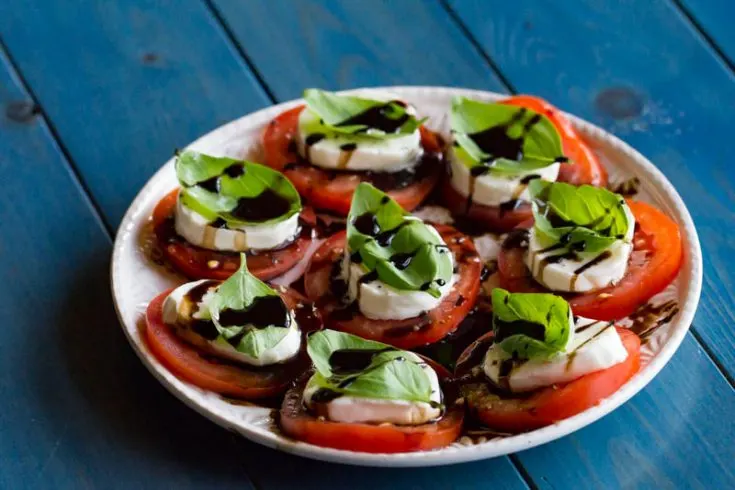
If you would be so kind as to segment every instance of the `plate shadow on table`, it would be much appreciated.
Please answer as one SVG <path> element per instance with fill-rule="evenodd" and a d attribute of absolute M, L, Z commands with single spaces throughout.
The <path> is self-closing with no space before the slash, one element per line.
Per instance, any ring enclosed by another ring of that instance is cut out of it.
<path fill-rule="evenodd" d="M 79 456 L 75 463 L 93 472 L 119 473 L 121 486 L 139 479 L 141 484 L 154 486 L 166 478 L 167 483 L 188 485 L 197 482 L 211 485 L 247 487 L 247 480 L 238 452 L 230 434 L 196 414 L 165 391 L 154 379 L 136 357 L 122 332 L 114 311 L 109 284 L 109 258 L 105 255 L 79 264 L 74 277 L 60 290 L 59 299 L 49 298 L 53 321 L 43 325 L 43 341 L 31 343 L 36 352 L 27 355 L 27 365 L 35 388 L 34 401 L 42 410 L 46 428 L 65 454 L 63 464 L 69 464 L 70 452 Z"/>

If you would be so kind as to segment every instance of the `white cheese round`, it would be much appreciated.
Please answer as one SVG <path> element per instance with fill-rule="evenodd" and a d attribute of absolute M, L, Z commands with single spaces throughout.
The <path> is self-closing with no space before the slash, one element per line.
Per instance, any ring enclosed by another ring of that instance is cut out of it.
<path fill-rule="evenodd" d="M 267 250 L 277 248 L 293 240 L 299 231 L 299 215 L 296 214 L 285 220 L 276 223 L 257 225 L 244 225 L 235 229 L 212 227 L 206 218 L 182 203 L 179 198 L 175 211 L 175 226 L 176 232 L 190 243 L 194 245 L 212 250 L 242 252 L 252 250 Z"/>
<path fill-rule="evenodd" d="M 358 282 L 367 272 L 362 265 L 351 262 L 349 252 L 345 251 L 342 263 L 342 277 L 348 285 L 347 292 L 349 302 L 358 301 L 358 309 L 368 318 L 380 320 L 400 320 L 414 317 L 437 307 L 449 293 L 458 278 L 458 274 L 453 274 L 449 281 L 439 287 L 440 297 L 437 298 L 424 291 L 410 291 L 400 290 L 384 283 L 378 279 L 364 283 Z M 432 226 L 428 227 L 441 239 L 439 234 Z M 453 264 L 455 258 L 450 254 Z"/>
<path fill-rule="evenodd" d="M 312 164 L 321 168 L 360 171 L 394 172 L 412 168 L 418 163 L 423 153 L 420 132 L 417 128 L 413 133 L 379 140 L 351 138 L 347 135 L 332 134 L 319 123 L 319 116 L 307 108 L 300 113 L 296 138 L 299 153 Z M 377 94 L 371 93 L 368 98 L 381 101 L 400 100 L 397 96 L 386 93 Z M 316 133 L 325 134 L 326 137 L 311 145 L 306 144 L 307 137 Z M 415 111 L 409 105 L 408 112 L 413 115 Z M 356 145 L 353 150 L 351 145 Z"/>
<path fill-rule="evenodd" d="M 173 290 L 166 298 L 163 305 L 163 321 L 167 324 L 177 327 L 175 331 L 184 339 L 213 353 L 218 356 L 256 366 L 266 366 L 284 362 L 289 360 L 298 353 L 301 345 L 301 333 L 293 313 L 291 311 L 291 321 L 286 334 L 283 339 L 272 348 L 265 350 L 258 359 L 238 351 L 230 344 L 223 339 L 216 339 L 212 341 L 204 338 L 189 328 L 193 320 L 208 320 L 210 317 L 207 305 L 212 290 L 218 284 L 213 282 L 212 289 L 202 297 L 202 301 L 196 305 L 187 304 L 185 297 L 190 290 L 199 285 L 210 280 L 205 279 L 198 281 L 187 283 Z"/>
<path fill-rule="evenodd" d="M 342 396 L 326 403 L 327 418 L 332 421 L 348 423 L 388 423 L 404 425 L 420 425 L 436 419 L 441 416 L 441 409 L 429 403 L 400 400 L 394 400 L 348 396 Z M 425 364 L 424 371 L 429 377 L 432 392 L 430 398 L 434 403 L 439 404 L 443 401 L 437 373 L 429 366 Z M 319 387 L 308 385 L 303 394 L 304 404 L 311 409 L 315 405 L 310 400 Z M 412 353 L 407 353 L 407 357 L 423 362 L 419 357 Z"/>
<path fill-rule="evenodd" d="M 629 259 L 633 249 L 632 240 L 635 224 L 635 219 L 626 204 L 624 208 L 630 224 L 628 231 L 623 239 L 617 240 L 604 251 L 593 253 L 578 252 L 576 258 L 563 259 L 555 263 L 546 263 L 543 259 L 565 253 L 559 249 L 541 253 L 544 248 L 537 236 L 535 228 L 531 229 L 529 239 L 529 247 L 525 257 L 526 264 L 536 281 L 553 291 L 574 292 L 588 292 L 604 288 L 616 284 L 624 277 Z"/>
<path fill-rule="evenodd" d="M 539 360 L 515 361 L 510 373 L 502 380 L 499 373 L 503 362 L 512 357 L 497 345 L 490 346 L 484 358 L 483 369 L 487 377 L 497 385 L 508 388 L 514 392 L 527 392 L 548 386 L 570 382 L 584 375 L 611 367 L 625 360 L 628 354 L 613 324 L 585 318 L 579 317 L 574 325 L 575 333 L 571 336 L 565 352 L 562 352 L 547 360 Z"/>
<path fill-rule="evenodd" d="M 533 175 L 548 181 L 557 181 L 561 163 L 553 163 L 543 168 L 526 172 L 510 177 L 490 172 L 473 178 L 470 171 L 451 146 L 449 153 L 449 159 L 451 171 L 451 186 L 464 197 L 472 197 L 472 201 L 479 204 L 489 206 L 498 206 L 503 203 L 516 199 L 528 201 L 530 197 L 527 189 L 527 183 L 522 182 L 524 178 Z"/>

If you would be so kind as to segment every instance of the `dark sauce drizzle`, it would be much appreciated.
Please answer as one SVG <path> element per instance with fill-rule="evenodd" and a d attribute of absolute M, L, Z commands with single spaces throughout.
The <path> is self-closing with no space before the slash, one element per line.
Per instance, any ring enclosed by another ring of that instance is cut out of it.
<path fill-rule="evenodd" d="M 288 212 L 290 208 L 290 202 L 285 198 L 268 187 L 259 195 L 252 197 L 240 197 L 235 207 L 230 213 L 234 217 L 242 220 L 259 222 L 279 217 Z M 213 193 L 219 193 L 221 189 L 221 178 L 226 175 L 231 178 L 237 178 L 246 174 L 244 163 L 239 162 L 231 165 L 224 170 L 222 174 L 197 183 L 195 185 Z M 225 220 L 218 218 L 209 225 L 219 228 L 227 227 Z"/>
<path fill-rule="evenodd" d="M 497 160 L 501 158 L 518 161 L 523 160 L 523 145 L 526 137 L 530 131 L 543 117 L 539 114 L 535 114 L 524 123 L 521 134 L 517 137 L 511 137 L 508 133 L 511 127 L 522 120 L 527 113 L 527 109 L 521 108 L 511 116 L 509 120 L 502 124 L 488 128 L 482 131 L 468 135 L 482 151 L 490 155 L 478 165 L 470 168 L 470 179 L 465 214 L 468 214 L 472 206 L 475 187 L 477 177 L 481 176 L 489 172 Z M 501 216 L 505 213 L 514 211 L 524 203 L 519 198 L 531 180 L 541 176 L 533 174 L 527 176 L 522 179 L 518 188 L 514 191 L 512 200 L 500 204 L 500 212 Z M 554 162 L 561 162 L 566 161 L 566 157 L 560 156 Z"/>
<path fill-rule="evenodd" d="M 270 326 L 276 326 L 286 328 L 290 326 L 291 319 L 289 310 L 280 296 L 265 296 L 256 298 L 252 304 L 244 310 L 236 310 L 226 309 L 220 312 L 219 322 L 224 326 L 239 326 L 250 325 L 254 328 L 264 328 Z M 212 320 L 195 320 L 190 325 L 191 330 L 207 340 L 214 340 L 220 335 Z M 217 286 L 220 282 L 212 280 L 204 282 L 191 289 L 184 297 L 184 301 L 195 305 L 201 302 L 205 294 L 212 288 Z M 227 341 L 236 347 L 246 332 L 234 336 Z"/>

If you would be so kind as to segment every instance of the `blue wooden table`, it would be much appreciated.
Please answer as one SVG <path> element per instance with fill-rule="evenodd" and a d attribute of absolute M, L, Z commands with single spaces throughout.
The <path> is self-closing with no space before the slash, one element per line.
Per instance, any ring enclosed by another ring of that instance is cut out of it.
<path fill-rule="evenodd" d="M 384 1 L 212 0 L 3 0 L 0 4 L 0 380 L 0 488 L 382 488 L 735 488 L 735 178 L 733 174 L 735 111 L 735 4 L 730 0 L 515 0 Z M 300 459 L 244 441 L 202 418 L 171 397 L 140 365 L 118 326 L 109 293 L 108 265 L 114 231 L 132 198 L 173 149 L 234 118 L 276 102 L 298 97 L 304 87 L 340 88 L 393 84 L 447 85 L 541 95 L 562 108 L 597 123 L 626 140 L 656 163 L 680 191 L 699 229 L 705 261 L 704 294 L 692 329 L 671 362 L 645 390 L 605 419 L 559 441 L 511 456 L 451 467 L 395 470 L 346 467 Z"/>

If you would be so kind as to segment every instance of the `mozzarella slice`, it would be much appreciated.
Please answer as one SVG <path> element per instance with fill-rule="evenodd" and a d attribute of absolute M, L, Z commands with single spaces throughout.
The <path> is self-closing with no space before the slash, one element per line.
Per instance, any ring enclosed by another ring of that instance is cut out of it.
<path fill-rule="evenodd" d="M 286 362 L 298 353 L 301 345 L 301 333 L 292 311 L 291 321 L 286 334 L 282 340 L 272 348 L 265 350 L 258 359 L 238 351 L 224 339 L 220 338 L 209 340 L 203 337 L 190 328 L 193 322 L 197 320 L 209 321 L 210 317 L 207 305 L 211 297 L 211 293 L 219 282 L 205 279 L 198 281 L 187 283 L 173 290 L 166 298 L 163 305 L 163 321 L 167 324 L 173 326 L 175 333 L 190 343 L 220 357 L 256 366 L 266 366 Z M 206 282 L 212 282 L 210 290 L 202 297 L 202 301 L 193 306 L 189 301 L 186 296 L 189 291 Z"/>
<path fill-rule="evenodd" d="M 299 154 L 312 164 L 321 168 L 360 171 L 395 172 L 412 168 L 418 163 L 423 153 L 419 129 L 410 134 L 378 140 L 362 138 L 355 139 L 350 136 L 330 133 L 329 128 L 321 125 L 318 115 L 307 108 L 300 112 L 296 140 Z M 387 93 L 371 93 L 367 98 L 382 101 L 401 100 L 397 96 Z M 408 112 L 414 116 L 415 111 L 409 106 Z"/>
<path fill-rule="evenodd" d="M 473 202 L 488 206 L 498 206 L 504 203 L 518 199 L 526 201 L 530 200 L 527 188 L 528 181 L 534 176 L 550 181 L 557 181 L 561 163 L 552 163 L 546 167 L 510 177 L 496 174 L 491 172 L 475 177 L 471 175 L 470 170 L 451 147 L 449 151 L 449 157 L 451 172 L 451 186 L 465 197 L 472 197 Z"/>
<path fill-rule="evenodd" d="M 351 263 L 349 254 L 346 250 L 342 264 L 342 277 L 348 285 L 347 292 L 349 302 L 357 301 L 359 310 L 368 318 L 380 320 L 399 320 L 415 317 L 437 307 L 447 295 L 458 278 L 457 274 L 453 274 L 449 281 L 439 287 L 440 297 L 437 298 L 424 291 L 410 291 L 400 290 L 384 283 L 378 279 L 360 284 L 360 279 L 368 272 L 359 264 Z M 428 227 L 441 239 L 440 235 L 432 226 Z M 452 255 L 452 264 L 455 259 Z"/>
<path fill-rule="evenodd" d="M 630 225 L 626 235 L 622 240 L 617 240 L 605 250 L 597 253 L 588 253 L 580 252 L 557 258 L 565 252 L 558 249 L 544 252 L 545 249 L 538 239 L 535 228 L 530 231 L 528 252 L 525 257 L 526 264 L 536 281 L 553 291 L 574 292 L 588 292 L 604 288 L 616 284 L 624 277 L 629 259 L 633 250 L 632 239 L 635 226 L 635 219 L 627 206 L 624 207 Z"/>
<path fill-rule="evenodd" d="M 351 396 L 341 396 L 323 404 L 327 418 L 332 421 L 348 423 L 388 423 L 404 425 L 420 425 L 436 419 L 441 416 L 441 409 L 442 395 L 437 374 L 430 366 L 425 365 L 424 371 L 428 374 L 431 386 L 431 397 L 432 403 L 357 397 Z M 318 386 L 307 384 L 303 394 L 303 402 L 308 408 L 313 409 L 315 405 L 312 401 L 313 394 L 319 390 Z M 423 362 L 420 358 L 412 353 L 407 353 L 407 357 Z"/>
<path fill-rule="evenodd" d="M 498 345 L 494 345 L 488 350 L 484 359 L 483 370 L 490 380 L 497 385 L 509 389 L 514 392 L 526 392 L 548 386 L 570 382 L 584 375 L 611 367 L 624 361 L 628 355 L 620 337 L 612 323 L 579 317 L 574 325 L 575 331 L 564 353 L 560 353 L 547 360 L 536 360 L 516 361 Z"/>
<path fill-rule="evenodd" d="M 285 220 L 276 223 L 257 225 L 244 225 L 235 229 L 215 227 L 203 216 L 182 203 L 179 198 L 176 206 L 175 215 L 175 226 L 176 232 L 190 243 L 197 246 L 213 250 L 242 252 L 252 250 L 267 250 L 278 248 L 292 241 L 299 232 L 299 215 L 296 214 Z"/>

